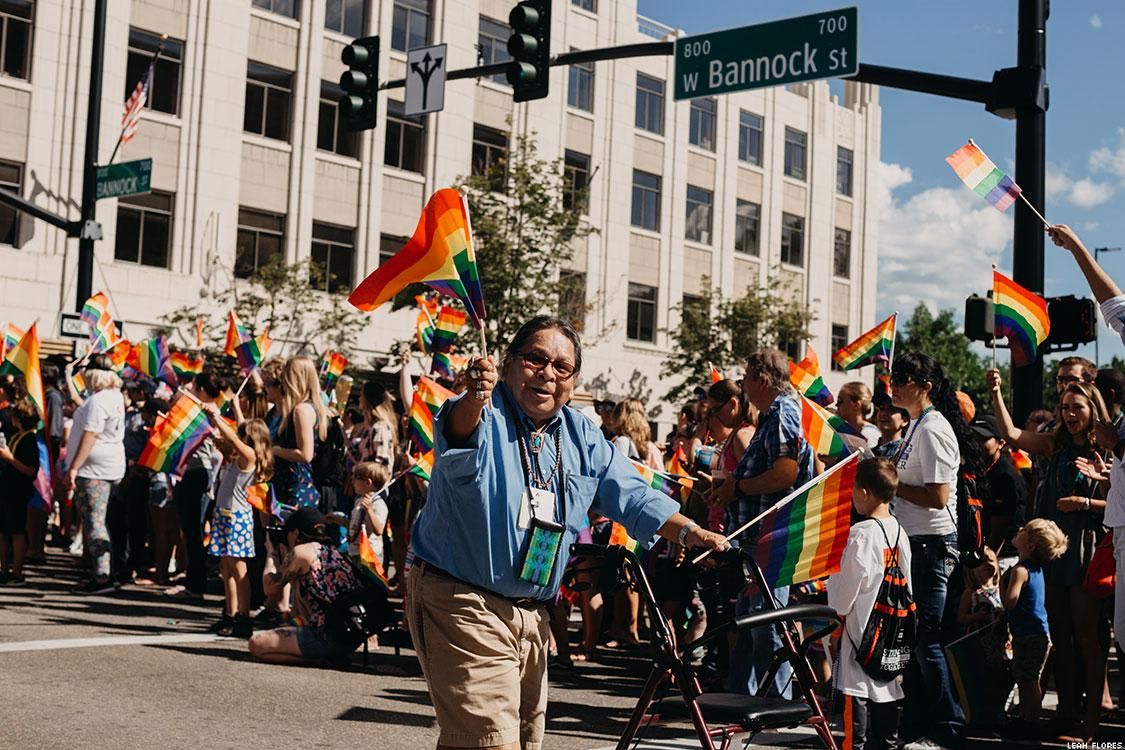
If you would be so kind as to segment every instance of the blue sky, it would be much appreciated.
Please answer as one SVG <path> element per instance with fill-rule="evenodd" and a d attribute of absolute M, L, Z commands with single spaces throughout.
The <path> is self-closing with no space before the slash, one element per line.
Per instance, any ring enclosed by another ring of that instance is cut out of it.
<path fill-rule="evenodd" d="M 971 136 L 1002 169 L 1013 170 L 1015 125 L 985 112 L 983 105 L 883 88 L 879 97 L 883 108 L 879 299 L 880 310 L 909 312 L 919 298 L 935 308 L 954 307 L 960 320 L 964 298 L 974 291 L 984 293 L 990 283 L 991 262 L 1010 272 L 1012 208 L 1003 216 L 963 187 L 943 159 Z M 1088 248 L 1125 246 L 1125 98 L 1120 76 L 1125 67 L 1125 4 L 1117 0 L 1055 0 L 1047 27 L 1047 78 L 1051 88 L 1047 125 L 1047 219 L 1076 227 Z M 713 0 L 638 0 L 638 13 L 694 34 L 854 5 L 858 6 L 860 62 L 988 80 L 996 69 L 1016 65 L 1016 0 L 924 2 L 920 0 L 860 0 L 856 2 Z M 1046 241 L 1046 294 L 1091 296 L 1070 255 Z M 1100 359 L 1125 355 L 1125 350 L 1117 336 L 1102 325 Z M 1125 282 L 1125 250 L 1101 255 L 1102 265 L 1121 283 Z M 1093 358 L 1092 344 L 1079 352 Z"/>

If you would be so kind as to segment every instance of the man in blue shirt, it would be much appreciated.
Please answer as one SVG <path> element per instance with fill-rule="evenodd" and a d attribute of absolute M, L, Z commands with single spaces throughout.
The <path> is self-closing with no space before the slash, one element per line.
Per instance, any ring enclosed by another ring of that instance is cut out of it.
<path fill-rule="evenodd" d="M 579 412 L 567 406 L 581 365 L 581 344 L 572 326 L 558 319 L 537 316 L 518 331 L 505 354 L 499 374 L 490 360 L 478 359 L 469 367 L 469 392 L 446 403 L 434 421 L 435 461 L 427 500 L 411 535 L 416 559 L 408 580 L 407 621 L 430 690 L 440 730 L 439 747 L 540 748 L 545 729 L 549 607 L 558 591 L 569 550 L 590 509 L 620 522 L 634 539 L 650 541 L 658 534 L 685 546 L 721 550 L 730 546 L 722 536 L 706 531 L 677 512 L 679 504 L 648 486 L 628 460 L 607 442 L 598 429 Z"/>

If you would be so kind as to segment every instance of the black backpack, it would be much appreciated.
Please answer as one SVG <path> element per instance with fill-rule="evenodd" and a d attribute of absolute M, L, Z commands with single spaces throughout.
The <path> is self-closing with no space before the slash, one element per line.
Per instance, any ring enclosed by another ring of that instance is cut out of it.
<path fill-rule="evenodd" d="M 325 629 L 333 642 L 344 646 L 353 651 L 365 642 L 370 635 L 378 633 L 396 622 L 395 610 L 388 598 L 388 593 L 385 587 L 367 578 L 354 562 L 348 559 L 359 583 L 357 587 L 341 593 L 331 604 L 325 614 Z"/>
<path fill-rule="evenodd" d="M 326 439 L 318 444 L 311 465 L 315 483 L 319 487 L 342 487 L 346 477 L 346 439 L 339 417 L 333 417 L 329 419 Z"/>
<path fill-rule="evenodd" d="M 959 558 L 962 566 L 969 569 L 978 567 L 984 560 L 985 539 L 983 532 L 983 504 L 979 497 L 982 493 L 980 483 L 975 475 L 966 471 L 958 474 L 957 493 L 957 513 L 955 524 L 957 529 Z M 953 519 L 952 510 L 947 507 L 947 511 Z"/>
<path fill-rule="evenodd" d="M 917 621 L 916 605 L 899 563 L 899 541 L 901 537 L 901 525 L 893 548 L 882 524 L 876 519 L 870 519 L 879 525 L 890 553 L 885 553 L 884 577 L 858 647 L 852 640 L 856 660 L 866 674 L 874 679 L 885 681 L 893 679 L 905 670 L 909 662 L 916 641 Z"/>

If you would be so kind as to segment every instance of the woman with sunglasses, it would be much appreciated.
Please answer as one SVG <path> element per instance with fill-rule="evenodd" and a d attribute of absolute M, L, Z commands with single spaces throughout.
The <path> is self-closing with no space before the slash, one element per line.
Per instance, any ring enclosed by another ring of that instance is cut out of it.
<path fill-rule="evenodd" d="M 1062 557 L 1045 565 L 1046 605 L 1051 639 L 1055 649 L 1053 664 L 1059 697 L 1058 715 L 1063 735 L 1092 742 L 1098 731 L 1107 658 L 1105 621 L 1101 616 L 1102 600 L 1087 593 L 1083 587 L 1086 569 L 1102 536 L 1106 504 L 1100 483 L 1080 471 L 1078 465 L 1102 459 L 1094 432 L 1099 422 L 1109 423 L 1109 414 L 1096 387 L 1077 379 L 1063 387 L 1056 415 L 1057 430 L 1050 432 L 1033 432 L 1016 428 L 1003 400 L 1000 372 L 990 369 L 987 379 L 1002 436 L 1010 445 L 1047 459 L 1046 473 L 1038 489 L 1034 516 L 1053 520 L 1068 537 L 1068 548 Z M 1083 690 L 1087 694 L 1085 724 L 1079 732 L 1079 707 Z M 1079 684 L 1078 661 L 1082 661 L 1085 684 Z"/>
<path fill-rule="evenodd" d="M 412 543 L 416 556 L 408 578 L 405 615 L 430 692 L 440 731 L 439 746 L 519 748 L 540 746 L 545 732 L 549 610 L 555 602 L 571 546 L 591 509 L 621 523 L 629 535 L 648 544 L 657 534 L 685 546 L 723 550 L 729 546 L 723 537 L 704 530 L 679 513 L 676 501 L 649 487 L 635 467 L 603 437 L 599 429 L 579 411 L 568 406 L 582 362 L 581 340 L 568 322 L 542 315 L 527 321 L 514 336 L 498 369 L 490 358 L 470 363 L 466 392 L 447 401 L 434 419 L 435 456 L 428 499 L 413 528 Z"/>

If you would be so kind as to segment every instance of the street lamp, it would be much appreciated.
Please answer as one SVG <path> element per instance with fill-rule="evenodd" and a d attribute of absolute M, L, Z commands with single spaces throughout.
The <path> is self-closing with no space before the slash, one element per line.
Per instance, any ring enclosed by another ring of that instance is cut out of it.
<path fill-rule="evenodd" d="M 1098 263 L 1098 257 L 1100 253 L 1113 252 L 1121 251 L 1122 247 L 1095 247 L 1093 252 L 1095 263 Z M 1099 345 L 1100 341 L 1100 325 L 1097 329 L 1098 336 L 1095 339 L 1095 362 L 1098 367 L 1100 367 Z"/>

